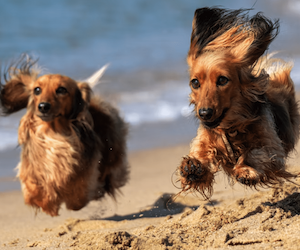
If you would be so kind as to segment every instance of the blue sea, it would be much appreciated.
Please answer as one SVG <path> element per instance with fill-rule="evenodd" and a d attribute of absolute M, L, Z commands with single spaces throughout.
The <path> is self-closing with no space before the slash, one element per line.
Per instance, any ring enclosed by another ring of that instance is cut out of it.
<path fill-rule="evenodd" d="M 261 11 L 271 19 L 280 18 L 280 34 L 270 47 L 270 51 L 278 50 L 285 59 L 294 61 L 295 65 L 292 75 L 296 85 L 300 87 L 300 2 L 296 0 L 233 0 L 229 1 L 213 0 L 127 0 L 90 0 L 86 1 L 72 0 L 55 0 L 51 1 L 33 0 L 0 1 L 0 62 L 5 66 L 25 52 L 39 59 L 38 63 L 43 68 L 45 73 L 58 73 L 69 76 L 77 80 L 85 79 L 105 64 L 110 65 L 100 84 L 95 91 L 118 106 L 124 118 L 131 125 L 128 146 L 130 151 L 172 145 L 180 143 L 188 143 L 196 135 L 197 121 L 193 118 L 188 100 L 189 90 L 186 57 L 189 47 L 192 21 L 195 9 L 208 6 L 216 6 L 234 9 L 241 8 L 252 8 L 251 14 Z M 0 151 L 4 152 L 17 148 L 17 129 L 22 112 L 0 119 Z M 0 177 L 14 175 L 12 166 L 5 164 L 4 160 L 0 159 Z"/>

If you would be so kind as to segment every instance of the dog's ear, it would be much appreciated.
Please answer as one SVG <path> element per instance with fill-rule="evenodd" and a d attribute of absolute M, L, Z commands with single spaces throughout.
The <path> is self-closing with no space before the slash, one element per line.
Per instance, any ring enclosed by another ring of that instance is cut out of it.
<path fill-rule="evenodd" d="M 18 111 L 24 108 L 26 108 L 28 101 L 29 97 L 29 93 L 26 88 L 22 81 L 18 79 L 11 79 L 13 80 L 9 80 L 6 84 L 2 86 L 1 93 L 1 98 L 2 112 L 7 115 Z"/>
<path fill-rule="evenodd" d="M 193 20 L 192 25 L 192 29 L 190 49 L 188 54 L 197 57 L 203 48 L 211 41 L 218 36 L 218 31 L 221 25 L 220 18 L 222 14 L 222 10 L 217 8 L 200 8 L 195 11 Z"/>
<path fill-rule="evenodd" d="M 196 10 L 193 21 L 190 49 L 188 55 L 187 61 L 190 67 L 193 62 L 202 52 L 209 51 L 227 51 L 235 57 L 237 63 L 239 63 L 243 66 L 250 66 L 262 55 L 277 35 L 279 31 L 279 23 L 278 19 L 273 22 L 259 13 L 251 18 L 248 17 L 249 10 L 241 9 L 231 11 L 230 10 L 215 8 L 203 8 Z"/>
<path fill-rule="evenodd" d="M 250 46 L 249 46 L 245 52 L 243 60 L 247 65 L 251 65 L 256 61 L 260 58 L 259 57 L 263 55 L 264 53 L 268 48 L 270 44 L 275 38 L 278 35 L 279 31 L 279 21 L 278 19 L 274 21 L 274 22 L 269 19 L 265 17 L 260 13 L 258 13 L 249 20 L 249 24 L 250 32 L 253 32 L 253 35 L 254 39 Z"/>
<path fill-rule="evenodd" d="M 73 107 L 70 117 L 70 119 L 76 119 L 79 113 L 83 111 L 84 107 L 89 105 L 91 97 L 91 91 L 92 91 L 88 84 L 84 83 L 78 83 L 77 85 L 78 87 L 75 92 Z"/>
<path fill-rule="evenodd" d="M 79 82 L 78 85 L 78 87 L 82 95 L 83 100 L 88 104 L 90 103 L 90 102 L 92 91 L 91 87 L 87 83 Z"/>
<path fill-rule="evenodd" d="M 11 64 L 8 68 L 4 74 L 3 79 L 4 77 L 5 84 L 1 84 L 1 99 L 0 97 L 2 108 L 2 112 L 7 115 L 18 111 L 22 109 L 27 107 L 28 102 L 29 98 L 29 88 L 32 83 L 37 79 L 38 74 L 38 70 L 32 68 L 36 61 L 34 61 L 29 57 L 27 55 L 23 55 L 17 62 Z"/>
<path fill-rule="evenodd" d="M 237 17 L 246 10 L 241 9 L 230 11 L 225 9 L 215 8 L 201 8 L 196 10 L 194 16 L 192 26 L 191 41 L 187 59 L 189 66 L 191 66 L 192 62 L 198 57 L 208 44 L 227 31 L 231 27 L 237 23 Z"/>
<path fill-rule="evenodd" d="M 85 104 L 83 99 L 82 96 L 81 91 L 78 89 L 75 90 L 75 91 L 73 103 L 71 112 L 69 118 L 70 119 L 76 119 L 78 115 L 83 109 Z"/>
<path fill-rule="evenodd" d="M 213 50 L 211 51 L 221 50 L 226 51 L 231 54 L 235 58 L 235 62 L 239 64 L 244 67 L 252 66 L 264 53 L 268 48 L 268 47 L 278 34 L 279 32 L 279 23 L 278 19 L 273 22 L 269 19 L 265 17 L 260 13 L 258 13 L 251 18 L 244 14 L 237 16 L 234 25 L 230 21 L 226 30 L 222 34 L 218 36 L 205 47 L 206 50 Z"/>

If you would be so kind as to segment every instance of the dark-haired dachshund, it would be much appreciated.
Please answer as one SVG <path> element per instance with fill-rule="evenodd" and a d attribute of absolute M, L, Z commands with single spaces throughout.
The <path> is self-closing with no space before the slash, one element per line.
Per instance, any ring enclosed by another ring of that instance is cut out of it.
<path fill-rule="evenodd" d="M 269 186 L 285 179 L 289 179 L 296 176 L 286 170 L 285 162 L 288 155 L 294 148 L 299 136 L 299 116 L 298 105 L 295 99 L 295 94 L 293 82 L 290 77 L 292 65 L 280 59 L 273 59 L 269 56 L 262 56 L 269 45 L 278 34 L 279 24 L 278 20 L 273 22 L 259 13 L 250 18 L 245 10 L 237 10 L 233 11 L 215 8 L 196 9 L 193 21 L 190 48 L 187 59 L 190 70 L 190 85 L 191 89 L 190 100 L 196 115 L 200 120 L 200 124 L 196 138 L 192 141 L 189 155 L 184 157 L 178 171 L 183 191 L 196 190 L 207 198 L 212 194 L 215 173 L 221 169 L 230 177 L 245 185 L 254 187 L 261 186 Z"/>

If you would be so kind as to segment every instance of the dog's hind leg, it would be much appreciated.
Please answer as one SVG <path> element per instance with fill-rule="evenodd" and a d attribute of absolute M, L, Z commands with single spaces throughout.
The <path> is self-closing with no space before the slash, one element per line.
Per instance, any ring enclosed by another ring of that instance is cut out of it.
<path fill-rule="evenodd" d="M 295 100 L 295 96 L 293 84 L 289 77 L 288 71 L 281 74 L 277 73 L 277 80 L 273 77 L 267 93 L 267 97 L 269 104 L 263 107 L 260 123 L 253 124 L 250 131 L 246 134 L 244 140 L 248 143 L 236 164 L 231 175 L 240 182 L 249 186 L 264 185 L 271 185 L 280 182 L 284 179 L 289 179 L 296 176 L 286 171 L 286 167 L 285 160 L 289 153 L 294 147 L 299 135 L 299 117 L 297 104 Z"/>
<path fill-rule="evenodd" d="M 117 190 L 126 184 L 129 178 L 129 165 L 127 159 L 127 153 L 126 142 L 128 130 L 127 125 L 120 116 L 118 110 L 108 103 L 100 99 L 93 98 L 90 103 L 89 110 L 93 118 L 94 124 L 94 130 L 103 144 L 101 152 L 102 156 L 99 166 L 100 175 L 98 180 L 99 192 L 94 198 L 100 198 L 104 195 L 103 190 L 114 198 Z"/>
<path fill-rule="evenodd" d="M 258 149 L 253 149 L 245 155 L 242 155 L 233 169 L 232 176 L 233 174 L 237 181 L 248 186 L 254 187 L 258 185 L 262 186 L 264 185 L 268 186 L 282 181 L 282 179 L 287 179 L 295 177 L 294 175 L 290 173 L 285 170 L 285 162 L 283 157 L 271 152 L 266 148 L 260 148 Z"/>
<path fill-rule="evenodd" d="M 248 166 L 244 161 L 245 160 L 243 156 L 241 156 L 238 161 L 234 168 L 233 168 L 232 172 L 235 177 L 237 181 L 248 186 L 255 186 L 260 180 L 260 175 L 258 171 L 252 167 Z"/>

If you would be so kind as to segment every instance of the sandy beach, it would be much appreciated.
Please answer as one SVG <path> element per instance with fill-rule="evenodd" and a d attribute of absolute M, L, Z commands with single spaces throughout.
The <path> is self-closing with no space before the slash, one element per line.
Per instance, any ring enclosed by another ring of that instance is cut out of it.
<path fill-rule="evenodd" d="M 0 249 L 7 249 L 176 249 L 298 249 L 300 239 L 298 231 L 300 226 L 300 199 L 299 186 L 289 183 L 270 189 L 263 189 L 258 191 L 247 189 L 239 184 L 231 186 L 225 176 L 221 172 L 217 177 L 213 196 L 210 201 L 206 201 L 196 194 L 180 195 L 175 200 L 171 197 L 181 191 L 172 182 L 172 176 L 183 155 L 188 154 L 189 145 L 180 145 L 166 148 L 159 148 L 130 153 L 131 175 L 130 182 L 124 187 L 116 202 L 108 198 L 96 202 L 92 202 L 86 207 L 78 212 L 70 211 L 62 208 L 58 217 L 51 217 L 41 212 L 36 214 L 34 210 L 24 205 L 23 198 L 20 191 L 0 192 L 0 219 L 1 223 L 0 232 Z M 288 161 L 289 167 L 294 171 L 300 171 L 298 154 L 294 154 Z M 300 184 L 300 180 L 295 179 L 296 183 Z M 300 151 L 299 145 L 296 151 Z M 16 150 L 12 153 L 18 154 Z"/>
<path fill-rule="evenodd" d="M 38 212 L 25 205 L 19 182 L 14 171 L 20 157 L 20 150 L 17 146 L 17 131 L 22 111 L 0 119 L 0 249 L 23 249 L 46 250 L 54 249 L 83 250 L 110 249 L 131 250 L 257 249 L 300 249 L 300 177 L 272 188 L 254 190 L 237 183 L 229 183 L 228 177 L 221 172 L 217 174 L 214 186 L 214 193 L 210 200 L 204 200 L 202 196 L 196 193 L 182 194 L 174 174 L 183 156 L 189 153 L 189 143 L 196 133 L 198 121 L 194 117 L 189 102 L 190 87 L 186 57 L 189 50 L 193 16 L 197 7 L 218 6 L 230 9 L 251 9 L 251 15 L 261 11 L 272 20 L 280 18 L 280 33 L 270 47 L 270 52 L 280 51 L 280 58 L 296 61 L 291 75 L 300 96 L 300 48 L 299 44 L 300 2 L 295 0 L 279 1 L 236 0 L 188 1 L 179 0 L 161 1 L 134 0 L 130 1 L 78 1 L 35 1 L 31 3 L 24 1 L 0 1 L 2 24 L 0 60 L 3 66 L 8 65 L 22 53 L 31 53 L 45 73 L 58 73 L 80 80 L 86 79 L 108 62 L 110 65 L 100 84 L 94 89 L 118 107 L 124 118 L 130 125 L 130 135 L 128 139 L 129 161 L 131 168 L 130 180 L 121 190 L 115 201 L 108 197 L 91 203 L 79 211 L 69 211 L 63 206 L 58 217 L 51 217 L 42 212 Z M 288 169 L 300 174 L 300 142 L 287 162 Z"/>

